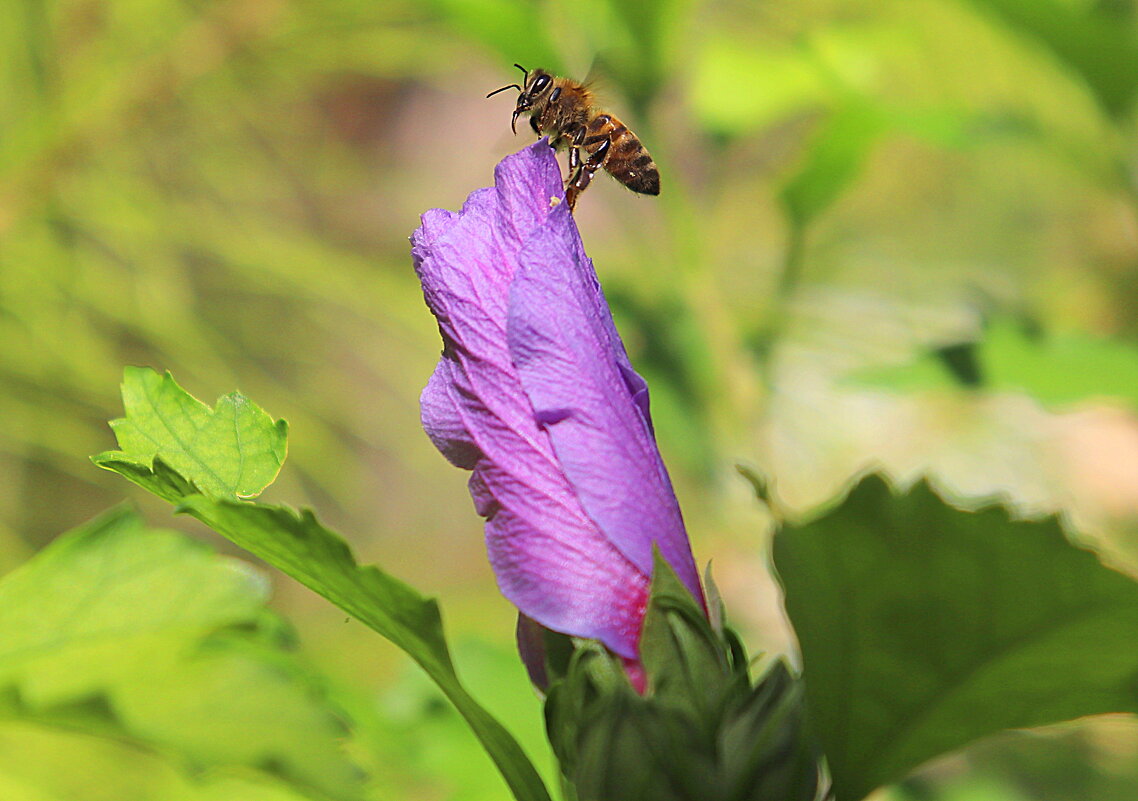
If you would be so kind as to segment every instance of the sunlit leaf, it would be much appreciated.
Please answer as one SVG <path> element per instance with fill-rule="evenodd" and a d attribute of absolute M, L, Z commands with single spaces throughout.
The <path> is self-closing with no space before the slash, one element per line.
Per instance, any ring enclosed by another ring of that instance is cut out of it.
<path fill-rule="evenodd" d="M 280 624 L 266 613 L 267 585 L 264 577 L 242 562 L 215 554 L 203 545 L 175 532 L 148 529 L 134 513 L 122 507 L 59 538 L 30 561 L 0 580 L 0 690 L 8 690 L 0 717 L 56 723 L 70 730 L 113 734 L 170 751 L 191 765 L 269 767 L 287 781 L 341 799 L 356 799 L 362 791 L 361 774 L 342 749 L 344 722 L 320 695 L 316 678 L 282 647 Z"/>
<path fill-rule="evenodd" d="M 196 485 L 200 491 L 212 497 L 254 498 L 277 476 L 286 454 L 287 422 L 276 421 L 238 392 L 222 396 L 213 410 L 181 389 L 169 373 L 161 375 L 147 368 L 129 367 L 124 372 L 122 391 L 126 417 L 111 422 L 121 451 L 113 454 L 116 460 L 149 466 L 157 456 Z"/>
<path fill-rule="evenodd" d="M 839 801 L 856 801 L 878 786 L 897 780 L 926 760 L 1001 729 L 1038 726 L 1098 713 L 1138 711 L 1138 647 L 1138 582 L 1103 566 L 1094 554 L 1069 544 L 1056 521 L 1014 522 L 1001 507 L 970 514 L 945 505 L 924 483 L 903 495 L 894 495 L 879 477 L 866 478 L 839 508 L 817 521 L 781 531 L 775 539 L 775 563 L 785 589 L 787 610 L 800 643 L 810 712 L 827 753 Z"/>

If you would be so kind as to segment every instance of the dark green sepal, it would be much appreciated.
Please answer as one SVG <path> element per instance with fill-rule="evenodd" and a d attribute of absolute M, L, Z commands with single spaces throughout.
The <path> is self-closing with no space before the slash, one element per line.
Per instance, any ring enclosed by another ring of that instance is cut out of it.
<path fill-rule="evenodd" d="M 563 678 L 553 683 L 547 693 L 544 711 L 549 740 L 565 774 L 570 777 L 577 773 L 580 732 L 596 722 L 598 715 L 620 703 L 619 697 L 625 694 L 623 684 L 635 696 L 619 661 L 596 642 L 586 641 L 581 643 L 573 655 Z"/>
<path fill-rule="evenodd" d="M 696 600 L 658 555 L 641 641 L 641 660 L 647 672 L 647 688 L 643 696 L 634 689 L 622 661 L 594 642 L 579 642 L 563 678 L 550 686 L 545 707 L 547 730 L 569 788 L 567 798 L 581 801 L 814 801 L 820 781 L 818 750 L 808 732 L 800 682 L 781 661 L 775 661 L 754 686 L 749 679 L 749 663 L 740 639 L 727 627 L 716 633 Z"/>
<path fill-rule="evenodd" d="M 718 750 L 721 776 L 728 786 L 723 797 L 735 801 L 809 801 L 815 797 L 819 782 L 820 750 L 808 729 L 802 684 L 781 659 L 773 662 L 766 672 L 746 694 L 736 697 L 725 712 L 719 730 Z"/>
<path fill-rule="evenodd" d="M 714 631 L 703 609 L 657 550 L 648 605 L 640 641 L 641 659 L 648 675 L 649 691 L 658 703 L 683 711 L 706 735 L 715 724 L 733 679 L 729 659 L 729 648 Z"/>
<path fill-rule="evenodd" d="M 613 799 L 655 799 L 677 801 L 694 797 L 675 784 L 691 770 L 675 770 L 674 759 L 688 760 L 690 734 L 684 718 L 636 692 L 627 678 L 621 661 L 594 643 L 586 643 L 577 653 L 564 680 L 552 686 L 546 700 L 546 721 L 550 739 L 563 771 L 578 801 L 597 801 Z"/>

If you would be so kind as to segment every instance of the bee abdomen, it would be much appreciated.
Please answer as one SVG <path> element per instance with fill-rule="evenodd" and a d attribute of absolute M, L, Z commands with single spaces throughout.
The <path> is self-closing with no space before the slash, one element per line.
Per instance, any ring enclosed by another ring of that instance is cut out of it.
<path fill-rule="evenodd" d="M 659 195 L 659 171 L 654 161 L 638 138 L 622 124 L 614 120 L 614 126 L 610 134 L 610 149 L 603 166 L 611 175 L 633 191 L 644 194 Z"/>

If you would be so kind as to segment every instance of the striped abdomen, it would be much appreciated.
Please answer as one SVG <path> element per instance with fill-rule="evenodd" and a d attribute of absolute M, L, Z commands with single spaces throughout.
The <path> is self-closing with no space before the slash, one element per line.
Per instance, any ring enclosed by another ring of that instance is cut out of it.
<path fill-rule="evenodd" d="M 606 112 L 589 119 L 583 150 L 592 155 L 608 140 L 609 146 L 602 163 L 603 168 L 619 181 L 634 192 L 651 195 L 658 195 L 660 190 L 659 173 L 656 164 L 637 136 L 618 119 Z"/>

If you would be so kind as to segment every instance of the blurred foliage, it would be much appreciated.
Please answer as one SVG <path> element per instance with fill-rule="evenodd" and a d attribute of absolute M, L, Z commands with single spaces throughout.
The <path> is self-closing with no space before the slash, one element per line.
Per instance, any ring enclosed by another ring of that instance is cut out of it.
<path fill-rule="evenodd" d="M 1029 322 L 1018 326 L 1009 320 L 1000 320 L 985 329 L 979 341 L 943 346 L 922 359 L 906 365 L 869 371 L 859 377 L 868 383 L 906 391 L 927 391 L 934 388 L 948 388 L 956 384 L 1004 392 L 1024 392 L 1051 406 L 1061 408 L 1096 398 L 1123 404 L 1138 411 L 1138 350 L 1131 344 L 1066 332 L 1049 335 L 1038 333 Z"/>
<path fill-rule="evenodd" d="M 0 30 L 0 462 L 0 570 L 16 567 L 55 535 L 121 499 L 122 485 L 85 458 L 108 447 L 122 364 L 167 368 L 209 398 L 238 386 L 293 425 L 291 466 L 267 495 L 312 503 L 333 526 L 354 532 L 356 549 L 445 600 L 454 632 L 508 653 L 513 619 L 494 591 L 463 485 L 418 430 L 417 397 L 440 347 L 409 264 L 406 238 L 428 206 L 456 207 L 522 139 L 508 136 L 508 100 L 482 96 L 516 77 L 512 62 L 598 76 L 604 101 L 636 130 L 663 169 L 663 195 L 646 200 L 599 179 L 580 205 L 579 220 L 633 358 L 652 384 L 656 424 L 701 559 L 713 558 L 731 611 L 764 643 L 785 643 L 771 598 L 752 589 L 763 560 L 753 532 L 763 524 L 731 466 L 736 459 L 761 466 L 780 511 L 796 515 L 833 498 L 869 462 L 907 478 L 927 471 L 964 499 L 1000 493 L 1028 512 L 1065 511 L 1101 546 L 1138 554 L 1138 427 L 1132 406 L 1106 412 L 1100 399 L 1136 396 L 1124 361 L 1138 338 L 1138 140 L 1134 111 L 1138 18 L 1134 0 L 769 0 L 759 3 L 490 0 L 325 0 L 13 0 Z M 397 664 L 284 584 L 276 602 L 299 626 L 314 663 L 358 692 L 375 716 L 367 748 L 390 797 L 497 798 L 491 766 L 468 735 L 450 758 L 423 769 L 393 742 L 416 727 L 373 710 L 375 699 L 401 686 Z M 1019 371 L 967 394 L 938 380 L 866 385 L 862 376 L 916 364 L 931 350 L 975 342 L 980 364 L 998 379 L 1001 354 Z M 1016 799 L 1036 793 L 1022 782 L 1026 761 L 934 772 L 906 797 Z M 983 321 L 1028 316 L 1052 351 L 1004 342 Z M 490 781 L 447 778 L 463 746 Z M 1054 761 L 1075 775 L 1085 763 L 1073 749 L 1059 749 Z M 1096 798 L 1091 780 L 1051 799 Z M 1138 744 L 1115 737 L 1132 765 Z"/>
<path fill-rule="evenodd" d="M 102 783 L 101 777 L 127 784 L 111 794 L 134 798 L 136 791 L 190 798 L 242 798 L 277 775 L 284 781 L 278 793 L 265 790 L 266 798 L 324 797 L 346 801 L 363 797 L 363 773 L 340 747 L 347 730 L 345 716 L 322 694 L 318 677 L 291 653 L 291 631 L 264 609 L 268 583 L 249 567 L 172 531 L 148 530 L 134 513 L 121 507 L 64 536 L 0 582 L 0 682 L 2 702 L 0 737 L 10 744 L 21 742 L 16 760 L 6 748 L 0 783 L 9 785 L 4 798 L 106 798 L 107 788 L 93 792 L 83 786 Z M 97 745 L 89 735 L 110 736 L 144 758 L 129 777 L 114 768 L 126 757 L 113 744 Z M 190 780 L 194 770 L 208 774 L 198 793 Z M 234 768 L 246 769 L 220 782 Z M 249 783 L 235 779 L 243 771 Z"/>

